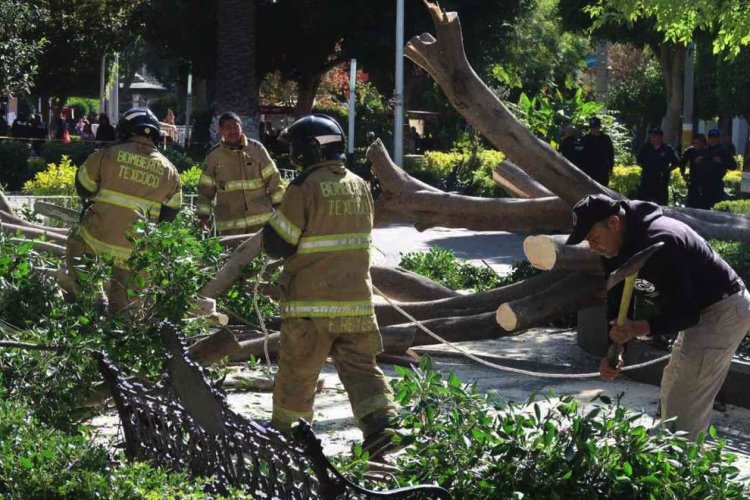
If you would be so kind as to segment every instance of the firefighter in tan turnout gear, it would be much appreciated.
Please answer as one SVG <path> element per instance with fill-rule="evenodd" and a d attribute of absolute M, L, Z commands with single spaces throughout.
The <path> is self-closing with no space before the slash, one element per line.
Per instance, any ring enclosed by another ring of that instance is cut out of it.
<path fill-rule="evenodd" d="M 332 358 L 349 398 L 354 416 L 365 438 L 364 447 L 374 459 L 390 447 L 391 424 L 396 412 L 388 382 L 377 365 L 375 356 L 382 351 L 382 340 L 375 320 L 369 271 L 371 236 L 373 221 L 373 203 L 368 184 L 346 169 L 344 164 L 345 136 L 337 122 L 328 116 L 316 114 L 301 118 L 282 132 L 280 139 L 290 144 L 290 160 L 304 170 L 288 186 L 280 207 L 263 228 L 264 250 L 272 257 L 285 259 L 280 284 L 282 290 L 281 309 L 282 322 L 280 352 L 274 390 L 272 425 L 285 432 L 300 418 L 312 421 L 316 385 L 320 371 L 328 356 Z"/>
<path fill-rule="evenodd" d="M 90 155 L 77 172 L 75 184 L 78 194 L 90 204 L 83 214 L 80 225 L 68 240 L 66 256 L 67 271 L 70 277 L 76 276 L 76 271 L 81 271 L 81 256 L 85 254 L 96 256 L 108 254 L 114 259 L 114 268 L 110 283 L 109 308 L 111 314 L 121 311 L 129 304 L 127 293 L 129 274 L 126 262 L 132 252 L 132 244 L 128 239 L 133 224 L 140 216 L 156 222 L 173 220 L 181 207 L 181 186 L 177 170 L 157 149 L 160 132 L 158 118 L 147 108 L 134 108 L 125 113 L 118 127 L 121 142 L 97 151 Z"/>
<path fill-rule="evenodd" d="M 284 190 L 278 170 L 267 151 L 260 142 L 247 138 L 243 133 L 239 116 L 234 113 L 225 113 L 219 119 L 219 131 L 222 137 L 221 142 L 212 148 L 206 158 L 204 171 L 199 180 L 198 191 L 199 196 L 197 210 L 201 225 L 207 231 L 209 218 L 213 212 L 217 232 L 222 235 L 245 234 L 258 231 L 273 213 L 273 206 L 277 206 L 281 201 Z"/>

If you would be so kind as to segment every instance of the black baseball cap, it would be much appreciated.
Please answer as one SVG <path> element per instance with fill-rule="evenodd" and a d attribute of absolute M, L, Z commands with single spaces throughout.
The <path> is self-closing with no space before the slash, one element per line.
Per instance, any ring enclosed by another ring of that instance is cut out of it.
<path fill-rule="evenodd" d="M 592 117 L 591 119 L 590 117 L 588 124 L 589 124 L 589 128 L 601 128 L 601 122 L 600 118 L 596 117 Z"/>
<path fill-rule="evenodd" d="M 707 136 L 710 137 L 720 137 L 721 134 L 719 129 L 714 128 L 709 130 Z"/>
<path fill-rule="evenodd" d="M 573 208 L 573 230 L 566 242 L 567 245 L 575 245 L 581 243 L 586 237 L 595 224 L 604 220 L 613 215 L 618 215 L 621 211 L 621 206 L 619 201 L 603 194 L 585 195 Z"/>
<path fill-rule="evenodd" d="M 649 135 L 650 135 L 654 134 L 663 136 L 664 134 L 663 130 L 661 128 L 657 127 L 653 127 L 648 130 Z"/>

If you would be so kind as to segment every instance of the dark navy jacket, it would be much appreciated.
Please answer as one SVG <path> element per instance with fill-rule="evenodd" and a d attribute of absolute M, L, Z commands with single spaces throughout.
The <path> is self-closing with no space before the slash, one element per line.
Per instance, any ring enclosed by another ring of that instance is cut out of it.
<path fill-rule="evenodd" d="M 647 260 L 638 277 L 652 284 L 659 296 L 660 313 L 649 320 L 651 335 L 659 335 L 683 330 L 698 324 L 701 310 L 721 299 L 739 280 L 734 270 L 710 248 L 703 238 L 687 225 L 664 215 L 658 205 L 649 202 L 621 201 L 621 205 L 625 211 L 626 223 L 626 232 L 622 250 L 618 256 L 611 259 L 603 258 L 606 274 L 611 273 L 637 252 L 661 240 L 665 245 Z M 622 286 L 609 293 L 609 313 L 612 320 L 617 314 Z"/>

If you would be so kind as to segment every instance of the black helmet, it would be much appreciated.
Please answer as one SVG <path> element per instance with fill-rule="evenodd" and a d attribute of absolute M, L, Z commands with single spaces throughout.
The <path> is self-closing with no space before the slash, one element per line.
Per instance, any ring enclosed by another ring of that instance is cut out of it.
<path fill-rule="evenodd" d="M 160 127 L 159 122 L 155 114 L 148 107 L 136 107 L 125 112 L 118 126 L 118 132 L 121 140 L 124 140 L 134 135 L 138 135 L 151 138 L 156 146 L 158 145 L 160 134 Z"/>
<path fill-rule="evenodd" d="M 292 163 L 303 168 L 328 160 L 345 160 L 346 137 L 341 127 L 336 120 L 329 116 L 322 114 L 314 114 L 300 118 L 281 132 L 278 139 L 290 144 L 290 159 Z"/>

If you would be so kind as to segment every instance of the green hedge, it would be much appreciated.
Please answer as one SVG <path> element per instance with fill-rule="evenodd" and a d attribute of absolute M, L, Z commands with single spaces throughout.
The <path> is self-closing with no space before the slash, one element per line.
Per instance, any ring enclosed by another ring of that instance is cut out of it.
<path fill-rule="evenodd" d="M 713 210 L 718 211 L 728 212 L 737 214 L 741 214 L 750 215 L 750 200 L 745 199 L 743 200 L 731 200 L 723 201 L 718 203 L 713 206 Z"/>
<path fill-rule="evenodd" d="M 97 99 L 81 97 L 69 97 L 66 101 L 66 105 L 72 107 L 74 110 L 76 122 L 80 118 L 88 119 L 97 115 L 99 111 L 99 100 Z"/>
<path fill-rule="evenodd" d="M 630 198 L 637 198 L 637 190 L 640 182 L 641 172 L 641 167 L 637 166 L 615 166 L 610 177 L 609 187 L 614 190 Z M 670 181 L 670 203 L 675 203 L 675 197 L 683 201 L 687 195 L 687 185 L 679 170 L 676 169 L 671 172 Z M 724 177 L 724 182 L 725 190 L 729 196 L 736 197 L 740 196 L 741 176 L 742 172 L 738 170 L 729 170 Z"/>
<path fill-rule="evenodd" d="M 0 184 L 8 191 L 17 191 L 21 189 L 23 185 L 33 174 L 28 163 L 30 152 L 28 145 L 24 142 L 11 140 L 7 141 L 4 140 L 0 142 Z"/>
<path fill-rule="evenodd" d="M 405 171 L 414 177 L 432 186 L 445 189 L 447 179 L 455 172 L 458 183 L 462 185 L 457 189 L 463 194 L 489 197 L 502 196 L 506 193 L 497 187 L 492 178 L 492 169 L 506 158 L 502 152 L 489 149 L 481 149 L 477 151 L 464 150 L 460 151 L 456 150 L 450 152 L 428 151 L 421 155 L 408 155 L 404 158 L 403 167 Z"/>
<path fill-rule="evenodd" d="M 44 158 L 46 164 L 52 163 L 56 164 L 60 162 L 63 156 L 68 156 L 76 166 L 82 165 L 86 158 L 97 149 L 97 145 L 92 142 L 87 142 L 75 141 L 67 144 L 59 142 L 45 142 L 42 146 L 40 152 L 41 157 Z"/>

